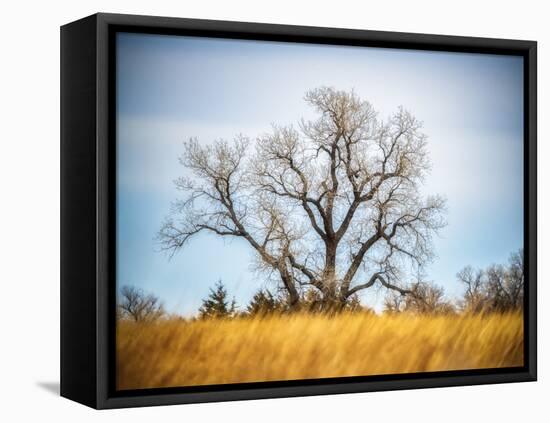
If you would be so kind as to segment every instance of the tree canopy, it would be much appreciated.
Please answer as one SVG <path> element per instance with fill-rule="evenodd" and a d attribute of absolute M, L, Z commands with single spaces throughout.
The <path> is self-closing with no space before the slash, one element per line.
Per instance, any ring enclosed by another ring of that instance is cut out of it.
<path fill-rule="evenodd" d="M 184 195 L 174 203 L 173 212 L 166 220 L 158 233 L 162 249 L 172 254 L 183 248 L 199 233 L 208 232 L 224 237 L 243 238 L 256 253 L 256 269 L 270 275 L 287 294 L 289 308 L 299 307 L 306 291 L 313 290 L 319 295 L 324 307 L 344 306 L 361 291 L 379 285 L 402 294 L 411 293 L 411 286 L 403 282 L 411 269 L 418 273 L 432 257 L 432 238 L 444 225 L 445 200 L 439 195 L 423 197 L 420 188 L 430 168 L 425 134 L 421 122 L 405 109 L 400 108 L 387 120 L 380 120 L 373 106 L 353 93 L 323 87 L 306 92 L 305 101 L 319 116 L 313 120 L 301 120 L 297 126 L 273 126 L 272 132 L 258 137 L 254 142 L 241 134 L 231 142 L 222 139 L 208 145 L 193 137 L 186 144 L 180 161 L 187 173 L 174 182 Z"/>

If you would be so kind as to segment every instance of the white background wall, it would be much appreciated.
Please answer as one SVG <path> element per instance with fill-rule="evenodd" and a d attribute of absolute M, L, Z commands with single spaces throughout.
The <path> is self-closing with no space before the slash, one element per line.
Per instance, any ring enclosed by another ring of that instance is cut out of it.
<path fill-rule="evenodd" d="M 550 228 L 544 218 L 550 213 L 549 192 L 544 183 L 550 182 L 549 148 L 548 144 L 550 103 L 548 95 L 550 67 L 550 32 L 548 28 L 548 14 L 542 1 L 495 1 L 463 0 L 454 2 L 411 0 L 366 2 L 346 0 L 326 1 L 271 0 L 267 1 L 226 0 L 178 1 L 153 0 L 85 1 L 24 1 L 4 3 L 2 7 L 0 102 L 2 108 L 0 148 L 0 255 L 1 259 L 0 274 L 0 420 L 5 421 L 143 421 L 168 422 L 178 418 L 182 421 L 275 422 L 307 421 L 326 422 L 372 421 L 381 422 L 406 421 L 439 422 L 490 421 L 495 422 L 548 421 L 549 368 L 544 356 L 548 351 L 548 335 L 541 332 L 550 328 L 546 282 L 550 271 L 548 261 Z M 535 39 L 539 44 L 539 383 L 529 383 L 239 402 L 96 412 L 57 396 L 59 374 L 59 26 L 97 11 L 214 19 L 489 37 Z"/>

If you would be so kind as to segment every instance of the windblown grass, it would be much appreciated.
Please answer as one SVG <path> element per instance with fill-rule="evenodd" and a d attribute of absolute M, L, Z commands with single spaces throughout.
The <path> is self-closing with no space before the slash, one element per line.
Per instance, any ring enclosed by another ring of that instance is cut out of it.
<path fill-rule="evenodd" d="M 510 314 L 446 316 L 379 315 L 356 313 L 335 316 L 311 315 L 292 315 L 224 320 L 190 321 L 172 320 L 149 323 L 118 322 L 117 331 L 117 389 L 131 389 L 318 378 L 488 368 L 523 366 L 523 320 L 520 313 Z"/>

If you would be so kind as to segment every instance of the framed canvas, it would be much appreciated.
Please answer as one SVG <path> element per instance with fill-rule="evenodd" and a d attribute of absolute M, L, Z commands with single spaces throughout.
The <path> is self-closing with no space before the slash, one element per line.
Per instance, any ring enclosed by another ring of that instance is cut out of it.
<path fill-rule="evenodd" d="M 528 381 L 536 379 L 536 42 L 524 41 L 107 14 L 97 14 L 61 27 L 61 395 L 95 408 L 107 408 Z"/>

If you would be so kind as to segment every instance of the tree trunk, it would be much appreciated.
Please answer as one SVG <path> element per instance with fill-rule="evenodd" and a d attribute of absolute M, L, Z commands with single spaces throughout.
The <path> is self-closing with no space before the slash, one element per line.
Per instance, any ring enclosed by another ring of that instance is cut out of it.
<path fill-rule="evenodd" d="M 300 297 L 298 292 L 294 284 L 293 278 L 285 267 L 279 267 L 279 271 L 283 285 L 288 293 L 288 306 L 291 311 L 295 311 L 299 309 L 300 303 Z"/>
<path fill-rule="evenodd" d="M 322 302 L 322 309 L 332 309 L 338 301 L 337 297 L 338 295 L 337 289 L 338 285 L 336 274 L 336 258 L 337 244 L 332 240 L 328 240 L 325 245 L 325 266 L 323 271 L 322 290 L 323 297 Z"/>

